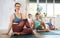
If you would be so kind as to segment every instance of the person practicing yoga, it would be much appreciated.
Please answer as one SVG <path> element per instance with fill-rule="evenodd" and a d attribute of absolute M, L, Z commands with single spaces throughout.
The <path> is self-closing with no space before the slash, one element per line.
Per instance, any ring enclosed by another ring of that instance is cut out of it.
<path fill-rule="evenodd" d="M 38 32 L 42 31 L 40 32 L 46 32 L 47 31 L 48 32 L 50 30 L 46 29 L 46 27 L 44 23 L 40 18 L 39 20 L 39 14 L 37 13 L 35 14 L 35 18 L 33 22 L 33 24 L 36 31 L 37 29 L 37 33 Z"/>
<path fill-rule="evenodd" d="M 30 26 L 26 17 L 24 14 L 25 13 L 20 13 L 19 10 L 20 12 L 20 8 L 21 4 L 19 3 L 15 3 L 15 13 L 12 14 L 10 18 L 10 23 L 8 28 L 8 32 L 2 33 L 5 34 L 9 34 L 9 33 L 12 27 L 13 34 L 18 34 L 16 35 L 25 34 L 32 34 L 33 32 L 33 31 Z M 23 27 L 26 26 L 26 28 Z"/>
<path fill-rule="evenodd" d="M 56 25 L 52 25 L 52 20 L 51 17 L 48 23 L 46 23 L 49 27 L 50 30 L 56 30 L 58 29 L 54 26 Z"/>
<path fill-rule="evenodd" d="M 33 24 L 33 19 L 31 14 L 28 14 L 28 19 L 27 17 L 30 27 L 33 28 L 32 22 Z"/>

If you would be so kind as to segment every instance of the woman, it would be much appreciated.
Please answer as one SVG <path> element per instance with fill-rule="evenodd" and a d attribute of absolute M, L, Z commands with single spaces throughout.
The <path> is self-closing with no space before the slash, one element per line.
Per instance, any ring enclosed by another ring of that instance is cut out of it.
<path fill-rule="evenodd" d="M 9 33 L 12 27 L 13 33 L 14 34 L 19 34 L 17 35 L 22 34 L 32 34 L 32 29 L 30 27 L 25 15 L 19 12 L 21 4 L 19 3 L 15 3 L 15 13 L 11 15 L 10 19 L 10 23 L 8 28 L 8 32 L 4 33 L 5 34 L 9 34 Z M 24 25 L 26 25 L 26 28 L 24 28 Z"/>
<path fill-rule="evenodd" d="M 56 25 L 52 25 L 52 19 L 50 19 L 48 23 L 45 23 L 48 25 L 50 30 L 56 30 L 58 29 L 54 26 Z"/>
<path fill-rule="evenodd" d="M 30 27 L 33 28 L 33 27 L 32 23 L 33 19 L 31 14 L 28 14 L 28 19 L 27 17 Z"/>
<path fill-rule="evenodd" d="M 36 19 L 34 19 L 33 24 L 35 28 L 37 31 L 38 32 L 42 31 L 43 32 L 48 31 L 50 30 L 46 29 L 45 23 L 41 20 L 43 19 L 39 19 L 39 14 L 37 12 L 35 16 Z M 44 28 L 43 29 L 43 27 L 44 27 Z"/>

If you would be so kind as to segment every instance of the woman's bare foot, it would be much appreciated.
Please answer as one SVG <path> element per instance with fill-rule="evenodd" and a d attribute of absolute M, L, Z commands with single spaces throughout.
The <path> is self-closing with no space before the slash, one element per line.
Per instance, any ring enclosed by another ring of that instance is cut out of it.
<path fill-rule="evenodd" d="M 33 32 L 34 35 L 38 33 L 34 31 Z"/>
<path fill-rule="evenodd" d="M 43 30 L 37 30 L 37 32 L 49 32 L 51 30 L 45 29 Z"/>
<path fill-rule="evenodd" d="M 18 32 L 13 32 L 13 36 L 15 34 L 20 35 L 20 33 Z"/>
<path fill-rule="evenodd" d="M 48 29 L 46 29 L 45 32 L 50 32 L 50 30 Z"/>

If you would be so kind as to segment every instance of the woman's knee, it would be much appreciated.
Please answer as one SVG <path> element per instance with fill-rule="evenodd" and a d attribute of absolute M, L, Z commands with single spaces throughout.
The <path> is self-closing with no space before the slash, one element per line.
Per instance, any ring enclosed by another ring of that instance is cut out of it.
<path fill-rule="evenodd" d="M 21 21 L 19 24 L 20 27 L 23 27 L 24 25 L 24 21 Z"/>
<path fill-rule="evenodd" d="M 28 28 L 28 31 L 31 32 L 33 31 L 32 28 Z"/>
<path fill-rule="evenodd" d="M 27 28 L 27 32 L 28 34 L 32 34 L 33 30 L 31 28 Z"/>
<path fill-rule="evenodd" d="M 39 23 L 42 25 L 44 25 L 44 22 Z"/>

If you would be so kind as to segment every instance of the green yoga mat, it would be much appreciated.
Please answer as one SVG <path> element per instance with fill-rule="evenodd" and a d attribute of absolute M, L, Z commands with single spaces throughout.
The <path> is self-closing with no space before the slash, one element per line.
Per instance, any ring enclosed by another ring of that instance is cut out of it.
<path fill-rule="evenodd" d="M 39 38 L 37 36 L 33 35 L 19 35 L 13 36 L 13 35 L 9 38 Z"/>
<path fill-rule="evenodd" d="M 52 32 L 40 32 L 41 35 L 59 35 L 59 34 Z"/>
<path fill-rule="evenodd" d="M 39 32 L 39 34 L 44 35 L 60 35 L 60 34 L 52 32 Z"/>
<path fill-rule="evenodd" d="M 60 35 L 60 30 L 52 30 L 49 32 L 37 32 L 41 35 Z M 34 30 L 35 32 L 37 31 L 35 30 Z"/>
<path fill-rule="evenodd" d="M 11 35 L 11 37 L 9 38 L 39 38 L 37 36 L 33 35 L 15 35 L 17 36 Z M 39 35 L 60 35 L 60 34 L 56 32 L 60 32 L 60 31 L 53 30 L 55 31 L 45 32 L 39 32 Z"/>

